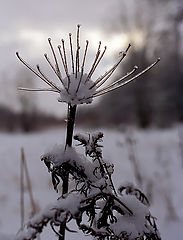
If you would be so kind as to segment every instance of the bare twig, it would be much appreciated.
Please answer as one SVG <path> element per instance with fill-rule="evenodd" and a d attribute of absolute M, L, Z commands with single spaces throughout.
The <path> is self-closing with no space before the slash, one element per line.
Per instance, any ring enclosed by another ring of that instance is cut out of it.
<path fill-rule="evenodd" d="M 97 94 L 104 91 L 105 90 L 107 90 L 118 84 L 121 84 L 122 82 L 123 81 L 134 73 L 138 68 L 136 65 L 131 71 L 124 76 L 118 80 L 114 82 L 106 87 L 98 91 L 96 91 Z M 100 87 L 99 85 L 97 88 Z"/>
<path fill-rule="evenodd" d="M 51 49 L 55 62 L 56 71 L 58 76 L 62 83 L 61 71 L 60 73 L 60 71 L 58 63 L 55 52 L 53 46 L 51 42 L 51 38 L 48 38 L 49 46 L 50 44 Z"/>
<path fill-rule="evenodd" d="M 97 52 L 93 63 L 91 68 L 85 81 L 86 83 L 90 78 L 92 73 L 95 67 L 95 65 L 99 57 L 100 53 L 101 41 L 99 41 L 99 44 Z"/>
<path fill-rule="evenodd" d="M 72 35 L 70 32 L 69 34 L 70 46 L 71 57 L 72 71 L 73 75 L 74 73 L 74 61 L 73 50 L 72 39 Z"/>
<path fill-rule="evenodd" d="M 24 222 L 25 213 L 24 212 L 24 163 L 25 159 L 23 147 L 21 150 L 21 154 L 20 169 L 20 204 L 21 220 L 21 230 L 23 230 Z"/>
<path fill-rule="evenodd" d="M 106 82 L 107 80 L 113 73 L 125 57 L 126 57 L 127 53 L 131 46 L 131 44 L 129 44 L 127 48 L 122 54 L 120 58 L 116 64 L 103 75 L 96 80 L 92 87 L 96 86 L 97 85 L 100 83 L 100 86 Z"/>
<path fill-rule="evenodd" d="M 100 96 L 115 90 L 135 80 L 140 77 L 140 76 L 144 74 L 156 65 L 160 60 L 160 58 L 158 58 L 154 63 L 149 66 L 141 72 L 130 79 L 123 82 L 115 87 L 113 87 L 105 91 L 105 90 L 99 93 L 96 92 L 93 97 L 95 97 Z M 122 79 L 117 80 L 119 81 Z"/>
<path fill-rule="evenodd" d="M 26 88 L 19 87 L 16 89 L 23 91 L 28 91 L 32 92 L 30 91 L 35 92 L 42 92 L 46 91 L 55 92 L 59 92 L 55 89 L 49 88 L 34 88 L 36 89 Z"/>
<path fill-rule="evenodd" d="M 82 80 L 84 69 L 84 68 L 86 57 L 88 46 L 89 42 L 87 39 L 86 43 L 85 52 L 84 51 L 83 62 L 81 68 L 81 74 L 80 79 L 76 90 L 76 94 L 78 91 Z"/>

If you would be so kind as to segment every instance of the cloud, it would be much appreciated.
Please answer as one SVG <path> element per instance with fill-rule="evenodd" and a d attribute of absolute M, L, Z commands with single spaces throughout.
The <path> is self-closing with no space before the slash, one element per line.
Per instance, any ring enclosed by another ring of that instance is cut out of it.
<path fill-rule="evenodd" d="M 1 58 L 0 67 L 0 83 L 2 78 L 2 73 L 9 76 L 8 79 L 13 79 L 13 75 L 22 67 L 15 56 L 15 52 L 19 51 L 31 64 L 40 62 L 40 58 L 46 52 L 50 53 L 48 46 L 47 38 L 51 36 L 55 44 L 58 44 L 61 38 L 64 38 L 68 40 L 68 33 L 70 32 L 75 33 L 77 24 L 79 23 L 83 25 L 82 32 L 84 40 L 89 30 L 88 38 L 90 37 L 92 32 L 101 31 L 104 24 L 104 20 L 111 9 L 119 0 L 91 0 L 33 0 L 29 1 L 21 0 L 5 0 L 7 1 L 0 0 L 1 4 L 0 25 L 0 54 Z M 95 49 L 96 45 L 91 44 L 90 48 L 91 52 Z M 96 42 L 103 39 L 95 34 Z M 2 89 L 0 89 L 0 95 L 2 95 Z"/>
<path fill-rule="evenodd" d="M 111 4 L 111 0 L 91 0 L 93 1 L 85 0 L 56 0 L 52 1 L 48 0 L 33 0 L 29 1 L 21 0 L 6 0 L 1 7 L 1 14 L 0 18 L 5 21 L 1 21 L 0 29 L 6 31 L 13 30 L 26 27 L 31 28 L 46 29 L 63 28 L 65 29 L 69 27 L 78 23 L 83 23 L 88 26 L 90 26 L 99 23 L 102 17 L 108 10 Z"/>

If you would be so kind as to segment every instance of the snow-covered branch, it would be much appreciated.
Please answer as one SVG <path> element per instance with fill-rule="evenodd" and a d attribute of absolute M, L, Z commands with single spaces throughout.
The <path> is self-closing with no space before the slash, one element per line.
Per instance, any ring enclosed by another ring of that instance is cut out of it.
<path fill-rule="evenodd" d="M 154 219 L 150 214 L 148 207 L 145 205 L 134 196 L 128 195 L 117 197 L 110 193 L 100 192 L 99 189 L 97 193 L 85 197 L 76 191 L 68 193 L 67 196 L 61 198 L 48 206 L 38 214 L 31 219 L 25 226 L 23 231 L 19 232 L 16 237 L 16 240 L 28 240 L 35 239 L 37 235 L 43 231 L 44 227 L 50 224 L 56 233 L 56 229 L 63 221 L 68 222 L 74 219 L 79 228 L 84 234 L 90 234 L 99 239 L 128 239 L 130 240 L 144 237 L 149 240 L 160 239 L 159 234 Z M 86 214 L 88 217 L 88 226 L 83 221 Z M 69 230 L 68 226 L 66 229 Z"/>

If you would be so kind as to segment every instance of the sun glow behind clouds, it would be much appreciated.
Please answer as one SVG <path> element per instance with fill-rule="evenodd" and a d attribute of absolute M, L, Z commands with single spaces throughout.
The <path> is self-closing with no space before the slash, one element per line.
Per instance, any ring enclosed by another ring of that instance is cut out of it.
<path fill-rule="evenodd" d="M 144 36 L 143 32 L 138 31 L 131 33 L 111 33 L 107 34 L 99 30 L 94 29 L 88 30 L 87 30 L 83 28 L 83 31 L 81 31 L 81 45 L 83 45 L 85 40 L 89 40 L 90 49 L 91 53 L 96 51 L 97 50 L 99 41 L 101 41 L 103 46 L 107 46 L 108 50 L 108 54 L 106 54 L 106 59 L 108 56 L 108 58 L 119 52 L 123 50 L 125 50 L 129 43 L 131 43 L 137 48 L 141 47 L 143 45 L 144 41 Z M 47 48 L 47 38 L 50 36 L 55 44 L 55 47 L 59 44 L 62 38 L 67 42 L 69 38 L 68 35 L 68 31 L 55 29 L 51 34 L 47 32 L 43 32 L 38 30 L 28 29 L 22 29 L 19 34 L 19 39 L 23 42 L 27 43 L 28 42 L 29 47 L 30 48 L 26 49 L 32 52 L 32 56 L 31 57 L 37 56 L 38 58 L 41 53 L 41 51 L 45 51 Z M 75 35 L 75 33 L 73 33 L 73 38 Z"/>
<path fill-rule="evenodd" d="M 131 32 L 127 34 L 129 41 L 133 42 L 132 43 L 135 47 L 136 48 L 140 48 L 144 45 L 145 39 L 145 33 L 143 31 L 137 30 L 132 32 Z"/>
<path fill-rule="evenodd" d="M 112 55 L 116 52 L 118 52 L 125 49 L 128 45 L 130 42 L 135 48 L 139 48 L 142 47 L 144 45 L 145 37 L 143 31 L 136 30 L 136 31 L 125 33 L 111 33 L 107 34 L 100 31 L 94 30 L 92 30 L 87 32 L 88 38 L 89 40 L 90 38 L 93 49 L 96 49 L 98 45 L 98 41 L 101 40 L 104 45 L 108 46 L 110 51 L 110 55 Z"/>
<path fill-rule="evenodd" d="M 93 51 L 97 51 L 96 50 L 98 46 L 98 42 L 101 41 L 103 45 L 106 45 L 110 51 L 109 50 L 109 55 L 113 55 L 114 53 L 114 52 L 118 51 L 118 52 L 124 49 L 128 44 L 128 38 L 126 34 L 114 34 L 110 33 L 107 35 L 104 33 L 98 30 L 91 30 L 87 32 L 87 37 L 90 42 L 91 42 L 91 46 L 93 50 Z"/>
<path fill-rule="evenodd" d="M 83 28 L 83 31 L 81 31 L 81 37 L 82 41 L 81 44 L 85 44 L 84 43 L 85 40 L 89 40 L 90 47 L 90 51 L 95 53 L 98 46 L 99 41 L 101 41 L 103 46 L 107 46 L 108 48 L 108 53 L 106 56 L 110 57 L 115 53 L 125 49 L 129 42 L 129 39 L 127 34 L 121 33 L 120 34 L 110 33 L 107 35 L 103 32 L 98 30 L 87 30 Z M 19 38 L 22 42 L 27 43 L 28 41 L 29 45 L 29 51 L 33 49 L 33 56 L 41 54 L 41 51 L 45 50 L 47 42 L 47 37 L 51 37 L 53 41 L 56 45 L 60 44 L 61 39 L 63 38 L 66 42 L 69 40 L 68 33 L 70 33 L 62 30 L 57 30 L 53 31 L 51 35 L 48 33 L 37 30 L 29 29 L 22 29 L 19 33 Z M 73 33 L 73 38 L 75 35 L 75 33 Z"/>
<path fill-rule="evenodd" d="M 43 32 L 30 29 L 29 30 L 25 29 L 24 29 L 20 31 L 19 36 L 21 39 L 27 41 L 27 40 L 30 41 L 37 42 L 37 44 L 39 44 L 44 40 L 45 36 L 45 34 Z"/>

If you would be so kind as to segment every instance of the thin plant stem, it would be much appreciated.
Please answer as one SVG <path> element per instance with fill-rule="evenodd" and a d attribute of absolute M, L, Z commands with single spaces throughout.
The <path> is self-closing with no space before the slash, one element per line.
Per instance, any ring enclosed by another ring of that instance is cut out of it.
<path fill-rule="evenodd" d="M 105 91 L 103 90 L 107 90 L 114 86 L 118 84 L 121 84 L 123 80 L 124 80 L 133 74 L 138 68 L 136 65 L 132 70 L 133 71 L 131 71 L 124 76 L 118 80 L 116 80 L 116 81 L 112 83 L 100 90 L 96 91 L 96 93 L 99 93 Z"/>
<path fill-rule="evenodd" d="M 80 38 L 79 40 L 80 36 L 80 26 L 78 23 L 77 28 L 77 66 L 76 66 L 78 73 L 79 71 L 79 64 L 80 66 L 79 59 L 80 59 L 79 52 L 80 48 L 79 44 Z"/>
<path fill-rule="evenodd" d="M 66 141 L 65 150 L 67 147 L 67 146 L 71 147 L 72 145 L 73 132 L 74 128 L 75 118 L 76 112 L 76 108 L 77 106 L 76 105 L 68 104 L 68 109 L 67 122 L 67 126 Z"/>
<path fill-rule="evenodd" d="M 66 141 L 65 145 L 65 149 L 66 151 L 67 147 L 72 147 L 72 143 L 73 135 L 75 120 L 77 105 L 74 105 L 68 104 L 68 108 L 67 123 Z M 62 179 L 63 183 L 62 188 L 62 195 L 68 193 L 69 179 L 69 175 L 68 173 L 63 176 Z M 65 236 L 66 222 L 64 222 L 60 225 L 59 236 L 58 240 L 64 240 L 65 238 Z"/>
<path fill-rule="evenodd" d="M 55 89 L 49 88 L 38 88 L 32 89 L 34 88 L 30 89 L 32 88 L 26 88 L 18 87 L 17 89 L 22 91 L 37 92 L 42 92 L 46 91 L 55 92 L 59 92 Z"/>
<path fill-rule="evenodd" d="M 92 96 L 93 98 L 99 96 L 103 95 L 104 94 L 108 93 L 117 89 L 133 81 L 139 77 L 144 74 L 156 65 L 160 60 L 160 58 L 158 58 L 155 62 L 141 72 L 136 75 L 128 80 L 125 81 L 120 84 L 115 87 L 115 86 L 105 91 L 105 90 L 100 93 L 97 93 L 97 92 Z M 122 79 L 122 78 L 118 80 L 119 81 L 123 80 Z"/>
<path fill-rule="evenodd" d="M 103 75 L 96 80 L 92 87 L 92 88 L 99 84 L 100 84 L 100 86 L 104 84 L 113 73 L 117 68 L 124 58 L 126 57 L 127 53 L 129 50 L 131 46 L 131 44 L 129 44 L 126 50 L 124 51 L 126 52 L 123 52 L 120 58 L 116 64 L 111 68 Z"/>
<path fill-rule="evenodd" d="M 106 171 L 109 178 L 110 183 L 115 195 L 116 196 L 117 196 L 117 192 L 114 185 L 111 175 L 108 170 L 106 164 L 104 164 L 104 167 Z"/>
<path fill-rule="evenodd" d="M 24 148 L 21 148 L 21 161 L 20 168 L 21 166 L 20 177 L 20 195 L 21 193 L 20 198 L 21 196 L 20 200 L 21 218 L 21 229 L 23 229 L 25 216 L 25 209 L 24 192 L 24 176 L 25 178 L 27 183 L 28 193 L 29 191 L 29 196 L 31 204 L 32 212 L 31 211 L 31 216 L 33 216 L 35 215 L 37 211 L 36 204 L 33 197 L 31 181 L 29 175 L 26 160 L 24 150 Z M 37 240 L 40 240 L 40 235 L 38 235 L 37 238 Z M 25 173 L 25 177 L 24 175 Z"/>
<path fill-rule="evenodd" d="M 76 94 L 78 92 L 82 79 L 84 70 L 84 66 L 86 58 L 87 51 L 89 42 L 87 39 L 86 44 L 86 46 L 83 58 L 83 62 L 81 68 L 81 74 L 80 79 L 76 90 Z"/>
<path fill-rule="evenodd" d="M 24 221 L 24 214 L 25 216 L 24 209 L 25 209 L 24 204 L 24 161 L 25 157 L 24 156 L 24 151 L 22 147 L 21 151 L 21 155 L 20 168 L 20 207 L 21 223 L 21 229 L 23 229 Z"/>
<path fill-rule="evenodd" d="M 74 75 L 74 61 L 73 50 L 72 39 L 72 35 L 70 32 L 69 34 L 70 48 L 71 60 L 72 68 L 72 72 Z"/>
<path fill-rule="evenodd" d="M 91 76 L 93 71 L 94 71 L 96 63 L 100 55 L 100 52 L 101 42 L 100 40 L 97 52 L 93 63 L 90 71 L 88 74 L 88 75 L 85 81 L 86 83 L 90 78 Z"/>
<path fill-rule="evenodd" d="M 29 174 L 28 168 L 27 165 L 26 159 L 24 156 L 24 167 L 25 175 L 27 184 L 28 194 L 29 192 L 29 197 L 31 205 L 32 211 L 31 215 L 34 216 L 36 214 L 37 210 L 35 201 L 33 195 L 31 180 Z"/>
<path fill-rule="evenodd" d="M 105 46 L 103 51 L 99 59 L 98 58 L 98 62 L 97 60 L 89 76 L 87 77 L 90 79 L 95 71 L 97 67 L 101 61 L 106 51 L 107 47 Z"/>
<path fill-rule="evenodd" d="M 20 57 L 18 52 L 16 52 L 16 54 L 19 60 L 31 71 L 38 77 L 43 80 L 43 81 L 51 87 L 57 89 L 59 92 L 59 88 L 51 81 L 46 78 L 44 78 L 42 73 L 40 73 L 40 74 L 27 63 Z M 37 68 L 39 68 L 38 72 L 40 70 L 39 65 L 37 65 Z"/>
<path fill-rule="evenodd" d="M 56 71 L 58 76 L 62 83 L 61 71 L 60 73 L 60 71 L 58 63 L 55 52 L 53 46 L 51 42 L 51 38 L 48 38 L 48 41 L 53 55 L 55 62 Z"/>
<path fill-rule="evenodd" d="M 140 172 L 140 169 L 137 158 L 136 143 L 135 139 L 133 137 L 131 132 L 129 132 L 128 134 L 127 132 L 126 138 L 126 142 L 128 153 L 128 157 L 133 167 L 133 168 L 135 179 L 139 187 L 142 188 L 143 184 L 143 180 L 142 176 Z"/>

